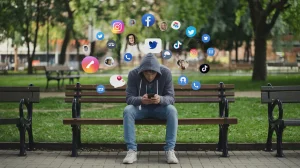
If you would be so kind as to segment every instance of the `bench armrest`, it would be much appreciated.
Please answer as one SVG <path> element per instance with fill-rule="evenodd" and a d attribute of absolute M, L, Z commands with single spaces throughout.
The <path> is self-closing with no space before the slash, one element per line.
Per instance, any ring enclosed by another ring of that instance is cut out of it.
<path fill-rule="evenodd" d="M 27 126 L 31 125 L 32 117 L 32 112 L 30 108 L 29 109 L 30 103 L 25 99 L 21 99 L 19 105 L 19 109 L 20 123 L 22 126 L 29 127 Z M 26 108 L 28 113 L 27 116 L 27 118 L 24 118 L 24 114 L 23 110 L 24 108 L 24 104 Z"/>
<path fill-rule="evenodd" d="M 280 99 L 276 99 L 272 101 L 271 106 L 269 110 L 269 115 L 268 113 L 269 117 L 268 115 L 269 122 L 273 122 L 274 120 L 273 111 L 276 106 L 278 106 L 279 111 L 279 115 L 277 120 L 282 120 L 283 118 L 283 112 L 282 103 Z"/>
<path fill-rule="evenodd" d="M 46 77 L 49 78 L 53 77 L 52 74 L 55 73 L 56 73 L 56 77 L 59 77 L 60 75 L 61 74 L 57 71 L 46 71 Z"/>

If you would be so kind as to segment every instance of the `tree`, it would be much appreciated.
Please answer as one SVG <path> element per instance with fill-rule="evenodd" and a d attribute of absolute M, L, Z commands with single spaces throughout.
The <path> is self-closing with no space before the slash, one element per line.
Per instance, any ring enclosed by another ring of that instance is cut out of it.
<path fill-rule="evenodd" d="M 252 23 L 252 26 L 254 34 L 255 50 L 254 63 L 254 67 L 252 77 L 253 82 L 254 81 L 261 80 L 265 81 L 267 77 L 266 62 L 266 42 L 271 30 L 280 14 L 281 13 L 289 7 L 288 0 L 279 0 L 277 1 L 269 0 L 268 3 L 263 3 L 267 1 L 253 0 L 248 0 L 248 4 L 249 6 Z"/>

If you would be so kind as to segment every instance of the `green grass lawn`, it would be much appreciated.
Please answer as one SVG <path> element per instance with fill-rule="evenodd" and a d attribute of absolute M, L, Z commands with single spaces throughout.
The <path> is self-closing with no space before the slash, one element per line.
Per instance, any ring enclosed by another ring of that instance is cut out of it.
<path fill-rule="evenodd" d="M 222 81 L 226 84 L 235 84 L 236 88 L 236 91 L 259 91 L 261 86 L 270 83 L 275 86 L 278 85 L 300 85 L 300 74 L 280 75 L 273 76 L 269 75 L 267 81 L 263 81 L 255 82 L 251 81 L 251 76 L 212 76 L 204 75 L 196 73 L 197 74 L 186 74 L 189 79 L 190 83 L 194 80 L 198 80 L 202 84 L 217 84 Z M 0 75 L 0 86 L 26 86 L 31 83 L 36 86 L 41 87 L 41 90 L 44 91 L 46 86 L 46 77 L 43 75 Z M 79 82 L 82 84 L 109 84 L 109 77 L 91 76 L 82 76 Z M 49 91 L 57 91 L 57 81 L 50 81 L 49 86 Z M 174 84 L 177 84 L 178 76 L 174 76 L 173 79 Z M 66 80 L 64 84 L 68 84 L 68 80 Z M 128 79 L 124 76 L 125 81 Z"/>
<path fill-rule="evenodd" d="M 235 103 L 230 103 L 230 117 L 238 117 L 238 124 L 229 126 L 229 142 L 244 142 L 255 143 L 257 142 L 264 143 L 267 136 L 267 104 L 261 104 L 259 98 L 237 98 Z M 71 104 L 65 103 L 63 98 L 43 98 L 39 103 L 34 105 L 33 126 L 34 138 L 36 142 L 71 142 L 71 126 L 62 124 L 63 118 L 71 118 Z M 123 126 L 85 126 L 82 126 L 82 141 L 86 143 L 115 143 L 113 142 L 123 143 Z M 179 126 L 177 141 L 191 143 L 204 143 L 217 142 L 218 138 L 218 125 L 195 125 L 193 126 Z M 82 104 L 82 118 L 122 118 L 123 110 L 126 104 L 103 104 L 96 103 L 92 104 Z M 218 115 L 218 104 L 202 103 L 204 104 L 175 104 L 179 114 L 179 118 L 214 117 Z M 164 142 L 165 132 L 165 126 L 136 126 L 137 142 Z M 13 125 L 0 125 L 0 142 L 19 142 L 19 136 L 17 127 Z M 1 118 L 6 117 L 14 117 L 18 116 L 18 104 L 14 103 L 0 103 L 0 114 Z M 300 142 L 299 127 L 286 127 L 283 138 L 284 142 Z M 299 118 L 300 114 L 300 104 L 284 104 L 284 118 Z M 273 139 L 275 142 L 275 135 Z"/>

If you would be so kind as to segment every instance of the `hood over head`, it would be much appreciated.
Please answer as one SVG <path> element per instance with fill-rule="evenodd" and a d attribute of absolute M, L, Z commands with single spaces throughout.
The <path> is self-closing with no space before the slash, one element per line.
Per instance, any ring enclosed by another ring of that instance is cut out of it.
<path fill-rule="evenodd" d="M 152 53 L 148 53 L 142 60 L 138 72 L 139 75 L 143 76 L 142 72 L 146 70 L 152 70 L 157 72 L 158 77 L 160 77 L 162 74 L 160 69 L 160 65 L 157 59 Z"/>

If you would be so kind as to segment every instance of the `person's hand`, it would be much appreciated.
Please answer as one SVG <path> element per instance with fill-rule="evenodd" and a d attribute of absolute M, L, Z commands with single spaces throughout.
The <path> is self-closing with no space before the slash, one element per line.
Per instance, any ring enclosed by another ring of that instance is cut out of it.
<path fill-rule="evenodd" d="M 152 105 L 153 104 L 159 104 L 160 102 L 160 96 L 157 94 L 155 94 L 154 97 L 151 98 Z"/>
<path fill-rule="evenodd" d="M 152 104 L 152 103 L 151 99 L 148 99 L 148 95 L 146 94 L 144 94 L 142 98 L 142 104 L 149 105 L 147 104 Z"/>

